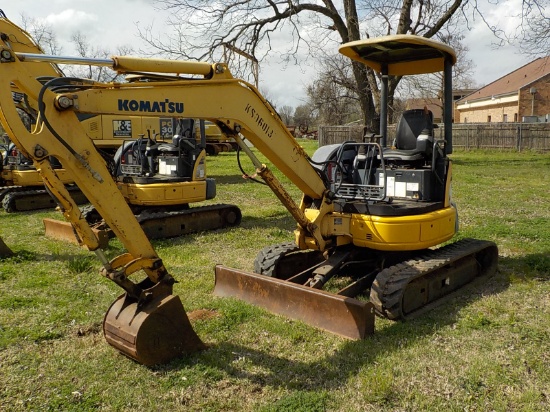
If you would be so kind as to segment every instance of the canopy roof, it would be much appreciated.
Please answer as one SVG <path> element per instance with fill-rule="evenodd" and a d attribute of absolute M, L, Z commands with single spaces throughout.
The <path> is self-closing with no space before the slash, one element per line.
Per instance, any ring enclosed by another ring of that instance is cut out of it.
<path fill-rule="evenodd" d="M 340 53 L 352 59 L 360 62 L 379 72 L 387 65 L 388 75 L 409 75 L 430 73 L 443 71 L 445 58 L 449 58 L 452 64 L 456 64 L 456 53 L 451 47 L 443 43 L 423 37 L 414 35 L 392 35 L 376 38 L 360 40 L 343 44 L 339 49 Z"/>

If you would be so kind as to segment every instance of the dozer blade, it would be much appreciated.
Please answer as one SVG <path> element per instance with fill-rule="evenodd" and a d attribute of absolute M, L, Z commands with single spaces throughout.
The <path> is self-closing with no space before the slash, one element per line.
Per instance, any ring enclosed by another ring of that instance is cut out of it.
<path fill-rule="evenodd" d="M 155 299 L 140 308 L 134 299 L 122 294 L 111 306 L 105 317 L 103 325 L 104 334 L 107 342 L 125 355 L 147 366 L 162 364 L 183 355 L 205 349 L 205 345 L 197 335 L 193 329 L 179 297 L 174 295 L 169 295 Z"/>
<path fill-rule="evenodd" d="M 75 232 L 72 226 L 69 222 L 57 220 L 56 219 L 44 218 L 43 221 L 45 228 L 45 236 L 51 238 L 77 244 L 78 242 Z M 100 248 L 105 249 L 108 245 L 109 239 L 112 235 L 112 231 L 92 228 L 98 239 Z"/>
<path fill-rule="evenodd" d="M 302 321 L 315 327 L 352 339 L 362 339 L 369 335 L 374 333 L 374 307 L 370 302 L 362 301 L 270 277 L 217 265 L 215 269 L 215 282 L 214 295 L 222 297 L 234 297 L 255 305 L 265 308 L 269 311 Z"/>

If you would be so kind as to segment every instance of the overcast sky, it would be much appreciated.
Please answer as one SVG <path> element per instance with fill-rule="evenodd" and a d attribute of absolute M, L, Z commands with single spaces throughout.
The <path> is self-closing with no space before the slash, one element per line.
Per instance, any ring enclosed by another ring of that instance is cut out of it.
<path fill-rule="evenodd" d="M 77 31 L 82 32 L 90 43 L 114 52 L 117 46 L 131 45 L 134 50 L 144 49 L 145 45 L 138 35 L 137 25 L 144 27 L 151 25 L 158 31 L 166 20 L 166 14 L 155 9 L 152 1 L 142 0 L 11 0 L 0 3 L 0 7 L 11 21 L 21 25 L 21 14 L 33 19 L 44 20 L 54 28 L 58 40 L 62 46 L 64 55 L 77 55 L 70 41 L 71 35 Z M 529 62 L 527 58 L 520 55 L 512 48 L 494 49 L 491 45 L 492 35 L 482 22 L 478 19 L 466 34 L 465 43 L 469 48 L 468 58 L 474 62 L 477 82 L 481 85 L 489 83 Z M 266 93 L 276 106 L 297 106 L 305 101 L 304 86 L 310 83 L 315 76 L 313 65 L 304 64 L 300 67 L 292 65 L 282 66 L 277 56 L 261 63 L 260 82 L 259 86 L 262 93 Z M 514 5 L 522 0 L 508 0 L 497 7 L 488 8 L 486 16 L 492 23 L 508 24 L 511 29 L 518 25 L 508 17 L 513 14 Z"/>

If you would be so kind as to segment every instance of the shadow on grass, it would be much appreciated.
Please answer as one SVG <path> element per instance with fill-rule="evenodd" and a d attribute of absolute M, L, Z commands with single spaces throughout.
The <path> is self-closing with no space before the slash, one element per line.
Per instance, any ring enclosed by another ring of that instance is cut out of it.
<path fill-rule="evenodd" d="M 234 174 L 228 175 L 209 175 L 210 178 L 214 178 L 215 181 L 217 185 L 221 185 L 240 184 L 249 184 L 253 183 L 242 177 L 242 173 L 240 171 L 236 170 Z"/>
<path fill-rule="evenodd" d="M 508 268 L 514 271 L 515 277 L 533 280 L 544 281 L 550 281 L 550 251 L 538 253 L 515 257 L 508 257 L 500 258 L 499 264 Z"/>
<path fill-rule="evenodd" d="M 30 250 L 24 249 L 19 249 L 14 251 L 13 255 L 6 257 L 0 257 L 0 263 L 17 263 L 33 261 L 38 261 L 36 262 L 45 261 L 73 261 L 77 258 L 81 258 L 83 260 L 89 259 L 94 254 L 84 254 L 76 252 L 72 253 L 57 253 L 57 252 L 49 254 L 39 253 Z M 119 252 L 122 249 L 116 248 Z"/>
<path fill-rule="evenodd" d="M 527 268 L 526 279 L 547 281 L 550 277 L 550 260 L 546 252 L 522 256 L 501 258 L 499 265 L 501 269 L 496 275 L 486 279 L 481 279 L 466 287 L 441 306 L 414 320 L 387 324 L 373 335 L 362 341 L 346 341 L 333 350 L 317 346 L 319 352 L 315 360 L 308 362 L 289 357 L 278 356 L 275 350 L 260 350 L 226 341 L 213 346 L 206 351 L 175 361 L 168 365 L 163 366 L 161 370 L 176 370 L 200 365 L 211 370 L 215 370 L 239 379 L 245 379 L 256 385 L 305 391 L 318 391 L 321 384 L 323 390 L 337 389 L 346 385 L 349 379 L 361 373 L 365 366 L 372 365 L 392 353 L 401 351 L 423 339 L 433 335 L 437 330 L 456 323 L 461 309 L 484 297 L 497 294 L 507 289 L 510 283 L 510 269 L 519 273 L 522 268 Z M 299 332 L 294 336 L 292 331 L 287 334 L 293 342 L 298 353 L 304 350 L 300 342 L 309 339 L 307 334 Z M 40 257 L 32 252 L 18 252 L 20 258 L 27 259 Z M 236 361 L 239 357 L 246 359 L 247 367 Z"/>
<path fill-rule="evenodd" d="M 290 216 L 286 210 L 276 210 L 268 216 L 263 216 L 259 217 L 247 215 L 243 215 L 240 226 L 229 227 L 201 233 L 225 235 L 234 231 L 239 231 L 239 236 L 248 236 L 246 233 L 242 235 L 241 231 L 255 230 L 263 228 L 270 230 L 275 230 L 282 229 L 292 231 L 296 226 L 295 220 Z M 196 236 L 202 234 L 199 232 L 182 236 L 162 239 L 156 239 L 152 241 L 154 247 L 162 245 L 169 246 L 186 245 L 193 244 L 196 240 Z"/>

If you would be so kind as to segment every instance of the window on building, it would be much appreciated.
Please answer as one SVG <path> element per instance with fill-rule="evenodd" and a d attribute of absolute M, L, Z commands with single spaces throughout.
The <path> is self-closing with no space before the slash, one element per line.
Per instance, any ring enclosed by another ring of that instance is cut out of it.
<path fill-rule="evenodd" d="M 491 115 L 488 115 L 487 118 L 487 123 L 490 123 L 491 121 Z"/>
<path fill-rule="evenodd" d="M 508 118 L 507 114 L 503 114 L 503 122 L 506 122 L 504 123 L 508 122 Z"/>
<path fill-rule="evenodd" d="M 514 122 L 516 122 L 517 124 L 518 120 L 518 115 L 516 112 L 514 115 Z"/>
<path fill-rule="evenodd" d="M 464 123 L 468 123 L 468 119 L 466 116 L 464 119 Z"/>

